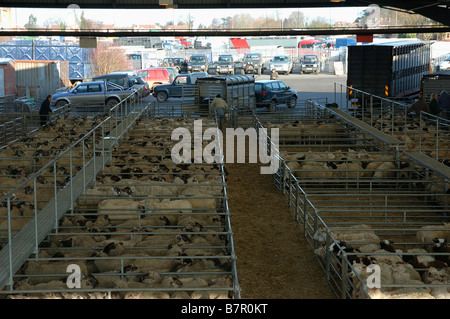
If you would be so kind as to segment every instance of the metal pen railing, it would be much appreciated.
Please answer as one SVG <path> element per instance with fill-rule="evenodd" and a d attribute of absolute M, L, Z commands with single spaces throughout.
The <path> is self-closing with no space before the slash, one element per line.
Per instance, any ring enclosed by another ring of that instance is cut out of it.
<path fill-rule="evenodd" d="M 97 174 L 111 158 L 111 150 L 114 146 L 118 137 L 122 136 L 136 118 L 144 112 L 145 108 L 136 114 L 132 112 L 133 118 L 129 120 L 125 119 L 119 122 L 110 116 L 102 121 L 69 147 L 43 166 L 37 171 L 0 198 L 1 207 L 6 207 L 6 216 L 7 222 L 2 222 L 2 237 L 7 239 L 0 251 L 0 287 L 13 284 L 12 277 L 30 254 L 37 253 L 40 241 L 53 229 L 58 230 L 58 220 L 68 211 L 73 211 L 73 203 L 78 196 L 85 191 L 88 184 L 94 179 Z M 18 216 L 14 211 L 18 204 L 27 206 L 25 216 Z M 130 111 L 130 105 L 120 103 L 118 107 Z M 60 174 L 60 168 L 64 168 L 64 173 Z M 50 176 L 50 180 L 45 179 Z M 45 185 L 50 182 L 50 186 Z M 43 185 L 42 181 L 46 181 Z"/>

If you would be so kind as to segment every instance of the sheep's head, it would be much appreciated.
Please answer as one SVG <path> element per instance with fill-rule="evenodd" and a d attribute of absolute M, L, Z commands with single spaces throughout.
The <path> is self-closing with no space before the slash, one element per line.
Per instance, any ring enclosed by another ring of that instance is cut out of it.
<path fill-rule="evenodd" d="M 160 283 L 161 281 L 161 277 L 159 273 L 151 271 L 142 276 L 139 280 L 140 282 L 148 284 L 153 284 Z"/>
<path fill-rule="evenodd" d="M 433 238 L 434 246 L 434 247 L 438 248 L 443 247 L 447 245 L 447 239 L 443 238 Z"/>
<path fill-rule="evenodd" d="M 346 246 L 346 242 L 344 241 L 338 241 L 336 245 L 336 243 L 332 243 L 328 248 L 329 251 L 332 252 L 336 253 L 340 251 L 340 250 L 339 246 L 340 247 L 342 248 Z"/>
<path fill-rule="evenodd" d="M 62 247 L 73 247 L 73 240 L 70 236 L 70 238 L 68 238 L 64 240 L 59 240 L 59 243 L 60 241 Z"/>

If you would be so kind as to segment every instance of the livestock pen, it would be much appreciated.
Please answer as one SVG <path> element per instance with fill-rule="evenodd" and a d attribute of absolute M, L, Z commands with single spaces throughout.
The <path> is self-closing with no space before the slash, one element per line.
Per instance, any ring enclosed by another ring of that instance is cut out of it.
<path fill-rule="evenodd" d="M 336 83 L 335 86 L 335 92 L 353 91 L 353 93 L 361 96 L 362 104 L 356 107 L 351 105 L 351 99 L 337 101 L 340 106 L 339 111 L 345 112 L 379 130 L 391 136 L 401 140 L 406 150 L 410 152 L 420 152 L 440 162 L 450 165 L 450 120 L 422 111 L 419 115 L 413 117 L 411 112 L 408 116 L 404 116 L 411 105 L 377 96 L 363 91 Z"/>
<path fill-rule="evenodd" d="M 5 294 L 11 298 L 239 298 L 239 294 L 223 167 L 222 164 L 183 164 L 175 165 L 171 159 L 171 149 L 175 143 L 170 140 L 171 131 L 177 127 L 192 129 L 192 119 L 180 118 L 147 118 L 148 110 L 144 108 L 138 113 L 129 113 L 133 117 L 120 134 L 112 133 L 108 136 L 102 136 L 101 143 L 107 142 L 104 149 L 97 149 L 92 153 L 97 155 L 108 154 L 108 159 L 104 161 L 95 156 L 88 162 L 97 161 L 101 164 L 89 177 L 78 181 L 82 186 L 68 202 L 72 203 L 61 218 L 54 217 L 51 230 L 33 251 L 31 256 L 25 256 L 23 266 L 11 273 Z M 69 289 L 66 281 L 68 277 L 67 268 L 70 264 L 78 265 L 83 275 L 80 289 Z M 217 128 L 215 121 L 208 121 L 209 125 Z"/>
<path fill-rule="evenodd" d="M 450 231 L 449 206 L 450 200 L 448 167 L 438 161 L 411 156 L 401 141 L 345 113 L 312 102 L 304 108 L 304 114 L 287 113 L 283 116 L 267 114 L 255 114 L 254 127 L 275 127 L 279 129 L 280 168 L 274 179 L 277 186 L 285 195 L 303 234 L 308 241 L 334 292 L 339 298 L 449 298 L 448 264 L 449 252 L 441 252 L 442 245 L 434 242 L 432 229 L 424 231 L 424 227 L 442 227 L 439 238 L 446 238 Z M 381 267 L 381 289 L 368 288 L 366 269 L 375 264 Z"/>

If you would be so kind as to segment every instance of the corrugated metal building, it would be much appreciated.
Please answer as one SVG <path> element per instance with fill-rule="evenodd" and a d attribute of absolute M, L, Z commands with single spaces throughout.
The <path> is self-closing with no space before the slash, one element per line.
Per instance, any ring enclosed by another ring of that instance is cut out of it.
<path fill-rule="evenodd" d="M 0 59 L 0 97 L 4 97 L 10 95 L 14 95 L 15 97 L 16 91 L 16 85 L 15 68 L 15 64 L 14 60 L 10 59 Z"/>

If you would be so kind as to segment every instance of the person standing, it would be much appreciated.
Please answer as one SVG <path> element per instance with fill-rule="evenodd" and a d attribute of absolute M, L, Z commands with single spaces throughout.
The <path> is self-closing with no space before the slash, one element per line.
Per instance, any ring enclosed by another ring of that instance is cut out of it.
<path fill-rule="evenodd" d="M 270 80 L 278 80 L 279 76 L 275 69 L 272 69 L 271 72 L 270 76 Z"/>
<path fill-rule="evenodd" d="M 430 110 L 427 103 L 425 101 L 424 103 L 423 96 L 419 94 L 418 101 L 411 105 L 411 107 L 407 110 L 406 115 L 410 114 L 409 113 L 414 111 L 416 117 L 419 117 L 422 110 L 423 111 L 429 113 L 430 113 Z"/>
<path fill-rule="evenodd" d="M 437 116 L 441 111 L 438 105 L 438 94 L 436 93 L 432 93 L 431 95 L 431 99 L 429 105 L 430 113 Z"/>
<path fill-rule="evenodd" d="M 225 114 L 228 113 L 229 109 L 228 104 L 222 99 L 220 94 L 217 94 L 216 97 L 210 105 L 209 109 L 211 113 L 215 113 L 217 116 L 219 120 L 219 127 L 221 131 L 224 121 Z"/>
<path fill-rule="evenodd" d="M 52 99 L 52 95 L 48 95 L 46 99 L 42 102 L 39 112 L 40 118 L 40 122 L 41 126 L 43 126 L 47 124 L 49 118 L 49 114 L 54 114 L 50 107 L 50 102 Z"/>
<path fill-rule="evenodd" d="M 440 93 L 437 103 L 438 107 L 439 105 L 440 111 L 441 111 L 440 116 L 444 118 L 449 119 L 450 115 L 450 95 L 444 90 Z"/>

